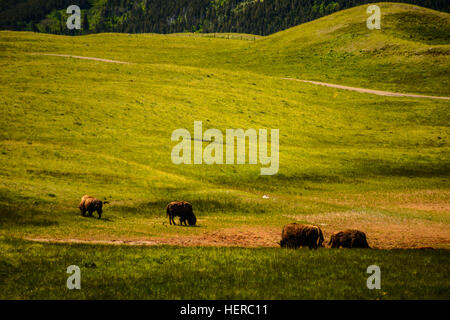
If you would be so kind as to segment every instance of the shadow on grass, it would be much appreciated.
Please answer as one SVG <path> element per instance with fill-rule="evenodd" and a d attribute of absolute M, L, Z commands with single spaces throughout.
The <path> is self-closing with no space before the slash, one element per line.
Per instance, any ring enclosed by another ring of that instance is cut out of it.
<path fill-rule="evenodd" d="M 58 222 L 47 218 L 42 216 L 42 212 L 33 208 L 26 207 L 22 207 L 18 208 L 2 205 L 0 205 L 0 225 L 3 226 L 11 225 L 30 226 L 36 226 L 43 227 L 54 226 L 59 224 Z"/>
<path fill-rule="evenodd" d="M 450 164 L 447 162 L 432 162 L 428 160 L 421 161 L 419 160 L 405 162 L 379 159 L 361 159 L 355 161 L 355 171 L 360 172 L 361 175 L 371 175 L 369 174 L 384 176 L 409 177 L 427 178 L 436 177 L 448 177 L 450 173 Z"/>

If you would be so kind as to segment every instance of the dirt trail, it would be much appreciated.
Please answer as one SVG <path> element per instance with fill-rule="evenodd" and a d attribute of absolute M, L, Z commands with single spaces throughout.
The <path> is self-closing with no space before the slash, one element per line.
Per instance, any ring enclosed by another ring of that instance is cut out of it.
<path fill-rule="evenodd" d="M 415 94 L 399 93 L 384 91 L 376 90 L 361 88 L 346 86 L 334 84 L 315 81 L 298 79 L 292 78 L 280 78 L 286 80 L 302 82 L 317 85 L 335 88 L 346 90 L 354 91 L 362 93 L 366 93 L 384 96 L 404 97 L 423 98 L 437 99 L 450 100 L 450 97 L 437 96 L 419 95 Z"/>
<path fill-rule="evenodd" d="M 61 54 L 43 53 L 34 53 L 36 54 L 50 56 L 66 57 L 79 59 L 90 60 L 105 62 L 109 63 L 126 64 L 131 64 L 130 62 L 126 62 L 114 60 L 105 59 L 99 58 L 82 56 L 72 55 Z"/>
<path fill-rule="evenodd" d="M 383 96 L 405 97 L 420 98 L 424 98 L 437 99 L 450 100 L 450 97 L 436 96 L 422 95 L 403 93 L 397 93 L 393 92 L 376 90 L 361 88 L 340 85 L 322 82 L 292 78 L 279 78 L 285 80 L 295 81 L 313 84 L 323 86 L 336 88 L 340 89 L 372 94 Z M 132 64 L 129 62 L 119 61 L 99 58 L 82 56 L 74 55 L 61 54 L 43 53 L 33 53 L 35 54 L 51 56 L 65 57 L 81 59 L 98 61 L 110 63 L 125 64 Z"/>

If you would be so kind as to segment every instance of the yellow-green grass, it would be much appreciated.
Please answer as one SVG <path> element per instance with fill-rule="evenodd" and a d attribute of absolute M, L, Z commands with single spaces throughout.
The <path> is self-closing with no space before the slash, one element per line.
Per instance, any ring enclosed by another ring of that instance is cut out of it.
<path fill-rule="evenodd" d="M 161 246 L 148 248 L 137 247 L 65 244 L 44 245 L 11 239 L 1 239 L 2 254 L 0 259 L 0 299 L 229 299 L 449 299 L 449 282 L 446 267 L 449 263 L 449 250 L 383 250 L 373 251 L 361 249 L 347 250 L 296 250 L 265 248 L 254 249 L 242 248 L 190 248 Z M 68 290 L 66 286 L 67 277 L 66 268 L 71 265 L 79 265 L 81 273 L 81 290 Z M 378 265 L 381 271 L 381 289 L 368 290 L 367 285 L 367 266 Z"/>
<path fill-rule="evenodd" d="M 364 209 L 357 204 L 336 204 L 329 201 L 329 193 L 359 193 L 389 191 L 408 192 L 424 190 L 437 190 L 439 203 L 448 203 L 448 131 L 448 102 L 407 98 L 388 98 L 318 87 L 245 72 L 213 70 L 179 66 L 137 64 L 121 65 L 59 57 L 32 55 L 18 51 L 12 58 L 3 59 L 2 86 L 2 204 L 11 214 L 3 216 L 27 216 L 32 212 L 43 215 L 45 221 L 58 221 L 51 226 L 13 227 L 19 234 L 82 236 L 80 229 L 92 227 L 92 220 L 80 223 L 76 207 L 82 194 L 91 194 L 112 201 L 105 209 L 105 218 L 117 215 L 129 220 L 127 224 L 116 221 L 112 228 L 123 234 L 133 235 L 133 222 L 129 219 L 157 217 L 157 225 L 165 220 L 165 203 L 175 199 L 185 199 L 193 203 L 200 219 L 215 214 L 257 216 L 264 213 L 264 224 L 279 227 L 287 221 L 279 215 L 306 214 Z M 170 140 L 171 132 L 178 128 L 186 128 L 192 132 L 194 120 L 202 120 L 205 128 L 218 128 L 224 132 L 228 128 L 280 128 L 280 171 L 274 176 L 259 176 L 260 165 L 173 165 L 170 154 L 175 143 Z M 427 210 L 389 206 L 382 209 L 378 204 L 369 207 L 369 211 L 448 223 L 448 210 L 435 216 Z M 110 238 L 110 227 L 100 227 L 96 233 L 98 238 Z M 177 228 L 166 232 L 193 232 Z M 148 231 L 143 237 L 156 234 Z M 271 199 L 261 199 L 267 193 Z"/>
<path fill-rule="evenodd" d="M 6 55 L 18 49 L 30 52 L 40 51 L 83 55 L 148 64 L 166 64 L 256 72 L 260 74 L 322 81 L 369 88 L 403 92 L 450 96 L 450 85 L 448 81 L 450 51 L 449 46 L 450 22 L 449 14 L 407 4 L 393 3 L 378 3 L 381 9 L 381 30 L 370 30 L 365 26 L 368 16 L 365 5 L 341 11 L 314 21 L 265 37 L 225 34 L 221 39 L 218 34 L 179 34 L 167 35 L 145 34 L 100 34 L 78 37 L 63 37 L 43 34 L 2 32 L 0 47 Z"/>
<path fill-rule="evenodd" d="M 431 33 L 432 39 L 420 39 L 421 31 L 408 40 L 395 17 L 418 14 L 424 18 L 414 25 L 433 31 L 435 20 L 444 19 L 448 29 L 448 15 L 408 5 L 381 4 L 386 31 L 370 31 L 364 28 L 365 7 L 350 9 L 277 34 L 259 39 L 176 35 L 140 35 L 106 34 L 72 37 L 16 32 L 0 32 L 0 235 L 9 238 L 100 241 L 147 241 L 151 244 L 265 246 L 277 246 L 282 225 L 295 221 L 321 224 L 327 240 L 331 232 L 347 227 L 355 227 L 366 231 L 371 246 L 381 248 L 449 247 L 450 190 L 449 179 L 449 101 L 398 97 L 383 97 L 279 79 L 287 76 L 400 91 L 448 95 L 448 40 L 437 31 Z M 203 121 L 203 129 L 263 128 L 280 130 L 280 170 L 275 176 L 260 176 L 260 165 L 174 165 L 171 160 L 171 131 L 186 127 L 192 135 L 194 120 Z M 198 218 L 198 227 L 169 226 L 165 214 L 165 204 L 176 199 L 190 201 Z M 102 220 L 81 217 L 76 205 L 85 193 L 107 200 Z M 131 61 L 131 65 L 35 54 L 44 52 Z M 350 44 L 351 37 L 371 39 L 358 54 Z M 219 297 L 264 297 L 252 290 L 241 295 L 231 291 Z M 73 248 L 69 245 L 56 246 L 44 243 L 37 245 L 42 251 Z M 159 247 L 144 252 L 173 255 L 172 247 Z M 45 297 L 45 290 L 36 295 L 23 295 L 12 289 L 10 297 Z M 258 252 L 263 260 L 279 253 L 269 248 Z M 447 257 L 447 251 L 426 252 L 425 256 Z M 105 250 L 104 260 L 116 250 L 129 250 L 114 246 Z M 312 33 L 332 27 L 322 40 Z M 412 295 L 397 293 L 395 297 L 419 297 L 420 285 Z M 137 297 L 175 297 L 172 293 L 146 296 L 133 293 Z M 411 253 L 411 264 L 422 259 L 422 253 Z M 425 297 L 447 297 L 436 285 L 437 291 Z M 44 253 L 39 252 L 23 258 L 38 261 Z M 349 297 L 345 292 L 332 291 L 332 297 Z M 391 49 L 373 52 L 382 42 Z M 448 270 L 448 261 L 445 257 L 438 268 Z M 327 49 L 337 53 L 326 57 L 328 64 L 322 63 Z M 338 25 L 345 22 L 349 26 L 333 29 L 333 20 Z M 232 253 L 244 258 L 249 250 Z M 326 249 L 317 255 L 335 255 Z M 344 256 L 352 260 L 360 251 Z M 0 250 L 5 253 L 8 247 L 3 241 Z M 188 292 L 176 298 L 193 297 Z M 331 264 L 323 256 L 320 264 Z M 286 298 L 281 293 L 269 297 Z M 389 43 L 398 44 L 394 52 Z M 441 53 L 431 56 L 427 50 Z M 416 52 L 413 58 L 404 52 Z M 316 297 L 327 297 L 323 291 Z M 414 77 L 424 75 L 420 82 Z"/>

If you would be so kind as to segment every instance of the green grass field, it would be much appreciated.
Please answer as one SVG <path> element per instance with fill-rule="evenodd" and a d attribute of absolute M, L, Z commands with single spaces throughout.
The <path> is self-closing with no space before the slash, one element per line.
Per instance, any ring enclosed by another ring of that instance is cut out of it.
<path fill-rule="evenodd" d="M 8 239 L 2 239 L 2 252 L 7 261 L 1 261 L 0 270 L 4 281 L 0 295 L 2 299 L 171 299 L 387 299 L 449 299 L 447 270 L 443 266 L 448 265 L 450 257 L 447 250 L 371 250 L 358 249 L 350 250 L 336 250 L 320 249 L 313 251 L 306 249 L 292 250 L 272 248 L 249 249 L 245 248 L 197 247 L 153 247 L 41 244 Z M 66 290 L 67 277 L 66 268 L 73 263 L 81 268 L 81 290 Z M 367 277 L 366 268 L 373 263 L 381 267 L 381 290 L 369 290 L 366 286 Z"/>
<path fill-rule="evenodd" d="M 450 217 L 449 100 L 378 96 L 280 79 L 287 77 L 399 92 L 449 96 L 450 15 L 406 4 L 381 3 L 382 29 L 371 31 L 365 27 L 366 6 L 352 8 L 270 36 L 178 34 L 168 35 L 101 34 L 76 37 L 0 31 L 0 298 L 67 298 L 248 299 L 349 298 L 386 299 L 449 298 Z M 174 165 L 171 160 L 171 132 L 184 127 L 192 133 L 195 120 L 202 121 L 204 128 L 280 129 L 280 169 L 275 176 L 260 176 L 260 165 Z M 365 231 L 373 250 L 283 250 L 276 248 L 283 224 L 295 221 L 321 225 L 327 241 L 332 232 L 352 227 Z M 199 222 L 197 227 L 170 226 L 164 212 L 167 202 L 183 199 L 192 203 Z M 84 193 L 108 200 L 102 220 L 81 217 L 77 206 Z M 83 271 L 83 289 L 76 293 L 65 289 L 66 267 L 78 263 Z M 379 263 L 382 270 L 382 290 L 368 290 L 365 284 L 367 265 Z M 67 54 L 131 62 L 122 64 L 44 55 L 39 53 Z M 81 267 L 92 260 L 97 268 Z M 144 246 L 110 245 L 128 242 Z M 439 250 L 416 250 L 422 247 L 432 247 Z"/>

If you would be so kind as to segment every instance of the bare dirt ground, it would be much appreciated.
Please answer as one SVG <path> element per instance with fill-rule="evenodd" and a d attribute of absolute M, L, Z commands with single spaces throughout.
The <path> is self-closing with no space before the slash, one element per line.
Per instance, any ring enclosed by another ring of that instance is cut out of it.
<path fill-rule="evenodd" d="M 332 233 L 347 229 L 356 229 L 364 231 L 367 236 L 369 244 L 372 248 L 384 249 L 405 248 L 450 248 L 450 228 L 445 223 L 425 222 L 421 220 L 408 220 L 382 216 L 362 216 L 358 213 L 340 212 L 333 212 L 318 215 L 304 216 L 288 216 L 294 221 L 305 221 L 320 226 L 324 233 L 325 240 L 324 244 L 327 248 L 329 239 Z M 146 240 L 126 240 L 122 239 L 114 240 L 57 239 L 39 238 L 24 238 L 28 240 L 42 242 L 71 243 L 103 244 L 122 245 L 143 245 L 147 246 L 160 245 L 189 246 L 243 247 L 253 248 L 258 247 L 278 247 L 278 243 L 281 237 L 281 227 L 236 227 L 207 232 L 200 235 L 181 235 L 161 237 L 152 237 Z"/>
<path fill-rule="evenodd" d="M 23 239 L 40 242 L 61 243 L 75 243 L 98 244 L 127 245 L 145 245 L 149 246 L 158 245 L 193 246 L 239 247 L 276 247 L 280 239 L 281 231 L 279 228 L 230 228 L 209 232 L 199 235 L 187 236 L 183 235 L 160 237 L 152 237 L 147 240 L 125 240 L 121 239 L 115 240 L 101 240 L 71 239 L 30 238 L 26 237 Z"/>

